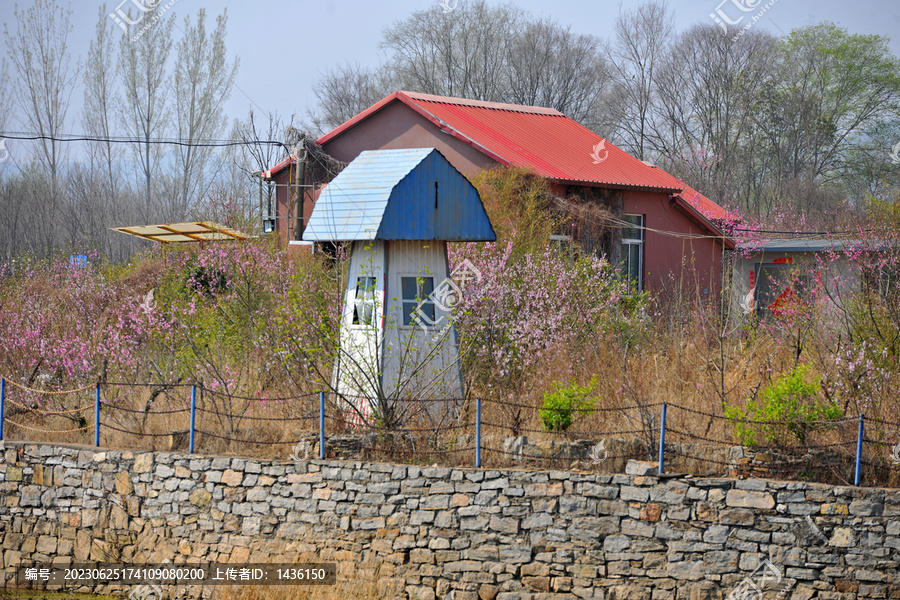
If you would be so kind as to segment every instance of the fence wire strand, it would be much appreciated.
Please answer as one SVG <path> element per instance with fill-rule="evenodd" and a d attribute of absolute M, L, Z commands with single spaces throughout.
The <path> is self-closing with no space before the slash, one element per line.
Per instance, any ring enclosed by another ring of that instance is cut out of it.
<path fill-rule="evenodd" d="M 460 447 L 440 447 L 444 442 L 433 436 L 440 433 L 465 432 L 470 436 L 479 424 L 472 421 L 427 425 L 386 427 L 334 404 L 337 396 L 330 394 L 324 416 L 304 409 L 305 416 L 278 416 L 283 408 L 244 407 L 236 412 L 218 407 L 217 399 L 234 400 L 258 403 L 281 403 L 316 398 L 319 392 L 268 398 L 230 394 L 195 383 L 136 384 L 121 382 L 100 382 L 101 387 L 153 388 L 163 392 L 194 387 L 207 396 L 192 409 L 198 414 L 260 422 L 314 422 L 321 417 L 336 430 L 326 437 L 326 449 L 340 432 L 406 435 L 384 445 L 361 446 L 354 450 L 375 456 L 438 457 L 481 452 L 483 458 L 518 462 L 589 463 L 600 468 L 607 461 L 645 457 L 656 452 L 655 444 L 660 432 L 657 412 L 652 413 L 653 426 L 611 431 L 577 431 L 577 425 L 565 431 L 551 431 L 527 425 L 533 416 L 516 426 L 481 416 L 480 427 L 495 433 L 507 431 L 516 435 L 535 434 L 538 443 L 553 443 L 545 455 L 529 447 L 514 451 L 506 443 L 499 445 L 496 437 L 481 440 L 481 446 L 470 442 Z M 658 402 L 606 408 L 579 408 L 547 407 L 498 399 L 480 399 L 484 406 L 512 407 L 524 411 L 576 414 L 595 414 L 656 411 L 664 406 L 671 411 L 665 433 L 671 436 L 664 449 L 663 462 L 681 459 L 716 465 L 729 472 L 791 473 L 811 469 L 832 469 L 823 476 L 844 480 L 838 470 L 855 461 L 854 453 L 841 450 L 858 444 L 857 435 L 848 441 L 756 449 L 760 451 L 774 451 L 776 460 L 739 463 L 735 460 L 721 459 L 721 454 L 711 450 L 739 446 L 739 441 L 712 435 L 703 435 L 672 426 L 671 419 L 678 411 L 731 425 L 740 424 L 763 427 L 791 426 L 799 423 L 817 428 L 833 428 L 858 422 L 858 417 L 809 421 L 786 419 L 760 421 L 730 417 L 674 403 Z M 894 457 L 900 444 L 864 436 L 861 441 L 871 449 L 869 459 L 859 456 L 860 466 L 884 473 L 884 469 L 900 464 Z M 229 432 L 215 432 L 197 428 L 191 424 L 194 434 L 231 443 L 268 446 L 295 445 L 325 435 L 325 431 L 313 431 L 299 440 L 244 439 Z M 100 409 L 140 415 L 172 415 L 192 412 L 188 407 L 155 410 L 128 408 L 117 401 L 100 401 Z M 67 416 L 88 411 L 95 403 L 64 410 L 43 410 L 6 397 L 12 405 L 40 416 Z M 172 436 L 173 432 L 155 433 L 130 429 L 115 419 L 107 418 L 99 427 L 140 438 L 160 438 Z M 403 421 L 408 423 L 421 413 L 414 406 L 434 403 L 450 403 L 459 408 L 474 405 L 475 398 L 444 399 L 431 401 L 407 398 L 396 401 L 407 404 L 415 414 Z M 93 424 L 71 429 L 49 429 L 24 424 L 6 418 L 9 425 L 40 434 L 60 434 L 84 432 L 94 428 Z M 597 442 L 601 444 L 614 438 L 635 445 L 617 449 L 615 455 L 604 450 L 602 460 L 593 447 L 589 456 L 583 441 Z M 38 390 L 6 379 L 11 385 L 28 393 L 55 396 L 81 393 L 96 386 L 88 385 L 70 390 Z M 881 418 L 863 419 L 866 433 L 892 427 L 900 428 L 900 423 Z M 338 443 L 331 450 L 341 456 L 348 451 Z M 704 446 L 692 446 L 693 441 L 712 446 L 707 453 Z M 263 415 L 245 414 L 241 411 L 262 411 Z M 819 451 L 840 450 L 823 457 Z M 176 431 L 181 435 L 189 434 L 189 429 Z"/>
<path fill-rule="evenodd" d="M 22 384 L 20 384 L 4 376 L 0 376 L 6 383 L 25 391 L 41 395 L 67 395 L 81 392 L 86 390 L 95 388 L 96 384 L 90 384 L 70 390 L 42 390 L 28 387 Z"/>
<path fill-rule="evenodd" d="M 30 412 L 34 412 L 43 416 L 64 415 L 75 414 L 94 407 L 94 402 L 75 409 L 60 411 L 45 410 L 32 407 L 26 405 L 10 398 L 6 398 L 6 400 L 17 406 L 18 406 Z"/>
<path fill-rule="evenodd" d="M 13 421 L 10 419 L 6 418 L 5 422 L 20 428 L 31 431 L 41 433 L 49 433 L 53 434 L 60 433 L 69 433 L 85 431 L 89 429 L 93 429 L 94 425 L 89 425 L 84 427 L 62 430 L 37 428 L 29 426 Z"/>
<path fill-rule="evenodd" d="M 131 409 L 113 404 L 114 403 L 101 402 L 101 408 L 109 408 L 115 410 L 136 414 L 149 415 L 174 414 L 187 412 L 191 412 L 189 408 L 174 409 L 168 410 L 151 410 Z"/>

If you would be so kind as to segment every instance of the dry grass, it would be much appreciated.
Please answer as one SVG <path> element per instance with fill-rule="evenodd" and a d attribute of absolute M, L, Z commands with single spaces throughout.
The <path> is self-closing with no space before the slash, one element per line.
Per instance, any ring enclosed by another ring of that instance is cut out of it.
<path fill-rule="evenodd" d="M 513 403 L 473 386 L 457 422 L 467 425 L 433 434 L 422 432 L 402 437 L 377 432 L 374 445 L 361 458 L 415 464 L 474 465 L 475 397 L 483 394 L 483 465 L 498 467 L 522 465 L 502 453 L 504 437 L 526 434 L 531 441 L 615 438 L 636 439 L 652 450 L 646 458 L 655 458 L 661 403 L 668 403 L 667 443 L 698 442 L 721 447 L 740 444 L 731 424 L 724 418 L 724 406 L 741 406 L 776 376 L 789 370 L 797 363 L 797 349 L 788 338 L 760 330 L 733 331 L 721 339 L 711 319 L 683 307 L 655 317 L 653 323 L 627 340 L 610 338 L 578 348 L 560 348 L 519 385 L 521 392 Z M 198 397 L 197 431 L 196 442 L 196 452 L 288 460 L 297 440 L 318 438 L 318 399 L 315 395 L 283 402 L 260 402 L 226 398 L 205 392 Z M 151 398 L 153 388 L 107 388 L 103 390 L 104 407 L 102 416 L 101 447 L 155 450 L 187 449 L 190 387 L 169 388 Z M 892 445 L 900 441 L 900 432 L 872 423 L 876 419 L 893 419 L 898 412 L 897 377 L 876 387 L 867 415 L 866 437 L 883 443 L 865 445 L 866 468 L 863 479 L 869 484 L 897 485 L 900 475 L 887 459 Z M 42 433 L 17 427 L 7 420 L 5 433 L 8 438 L 93 444 L 93 390 L 61 398 L 59 407 L 89 406 L 80 422 L 65 416 L 38 416 L 19 413 L 7 403 L 7 419 L 35 428 L 61 431 L 87 425 L 84 433 Z M 596 411 L 579 417 L 568 432 L 552 435 L 544 431 L 538 414 L 544 394 L 556 383 L 585 382 L 597 375 Z M 811 465 L 810 469 L 782 473 L 786 477 L 844 483 L 853 475 L 844 465 L 854 457 L 856 436 L 855 422 L 809 436 L 805 446 L 825 446 L 835 465 Z M 826 331 L 808 333 L 803 343 L 802 362 L 811 363 L 819 377 L 833 376 L 834 364 Z M 529 466 L 567 468 L 571 460 L 534 460 Z M 344 431 L 340 423 L 329 417 L 326 424 L 328 435 Z M 327 415 L 340 415 L 340 408 L 329 403 Z M 144 414 L 148 406 L 151 411 L 185 411 L 165 414 Z M 846 404 L 847 415 L 855 416 L 856 405 Z M 17 390 L 7 386 L 8 398 L 15 399 Z M 410 427 L 428 426 L 423 422 L 410 423 Z M 121 433 L 111 426 L 137 433 Z"/>

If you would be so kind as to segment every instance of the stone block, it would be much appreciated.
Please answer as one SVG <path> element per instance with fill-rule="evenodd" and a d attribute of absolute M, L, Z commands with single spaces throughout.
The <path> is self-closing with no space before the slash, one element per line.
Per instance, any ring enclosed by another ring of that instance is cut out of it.
<path fill-rule="evenodd" d="M 629 459 L 626 465 L 625 474 L 633 476 L 643 476 L 656 475 L 658 471 L 658 464 L 648 461 L 644 461 Z"/>
<path fill-rule="evenodd" d="M 500 561 L 504 563 L 512 565 L 526 563 L 532 561 L 532 547 L 525 545 L 517 545 L 500 546 L 499 553 Z"/>
<path fill-rule="evenodd" d="M 884 509 L 883 503 L 863 500 L 854 500 L 849 506 L 849 512 L 851 515 L 862 516 L 879 516 L 883 513 Z"/>
<path fill-rule="evenodd" d="M 646 488 L 631 486 L 622 486 L 620 493 L 620 498 L 625 501 L 648 502 L 650 491 Z"/>
<path fill-rule="evenodd" d="M 223 473 L 221 477 L 221 482 L 228 486 L 235 487 L 240 485 L 243 479 L 243 473 L 230 469 L 226 469 Z"/>
<path fill-rule="evenodd" d="M 618 553 L 623 552 L 631 547 L 631 541 L 629 537 L 624 535 L 614 535 L 606 537 L 603 543 L 603 550 L 606 552 Z"/>
<path fill-rule="evenodd" d="M 409 598 L 414 598 L 418 600 L 435 600 L 436 598 L 434 589 L 428 586 L 407 586 L 405 589 Z"/>
<path fill-rule="evenodd" d="M 725 500 L 726 505 L 730 507 L 769 510 L 775 507 L 775 500 L 771 493 L 744 490 L 732 489 L 727 492 Z"/>
<path fill-rule="evenodd" d="M 543 576 L 541 577 L 522 577 L 522 583 L 529 589 L 539 592 L 550 592 L 550 577 Z"/>
<path fill-rule="evenodd" d="M 831 538 L 829 540 L 828 545 L 838 547 L 850 547 L 855 545 L 855 537 L 852 529 L 845 527 L 836 527 L 832 532 Z"/>
<path fill-rule="evenodd" d="M 148 473 L 151 471 L 154 460 L 154 454 L 150 452 L 145 452 L 135 456 L 133 470 L 134 472 L 139 474 L 144 473 Z"/>

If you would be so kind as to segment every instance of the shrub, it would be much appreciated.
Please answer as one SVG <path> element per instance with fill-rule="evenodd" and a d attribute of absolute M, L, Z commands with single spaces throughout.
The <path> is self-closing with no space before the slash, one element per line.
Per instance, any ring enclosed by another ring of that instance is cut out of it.
<path fill-rule="evenodd" d="M 599 383 L 595 375 L 587 385 L 583 386 L 573 383 L 567 386 L 563 384 L 555 384 L 553 390 L 544 394 L 543 404 L 539 414 L 542 424 L 547 431 L 555 431 L 559 432 L 567 430 L 572 424 L 575 413 L 587 413 L 594 407 L 594 401 L 589 398 Z"/>
<path fill-rule="evenodd" d="M 228 282 L 225 273 L 220 270 L 200 265 L 191 269 L 186 279 L 186 286 L 197 293 L 211 298 L 225 291 L 228 286 Z"/>
<path fill-rule="evenodd" d="M 763 441 L 775 444 L 785 443 L 791 436 L 803 445 L 809 432 L 829 429 L 829 425 L 818 422 L 843 418 L 843 412 L 836 403 L 821 400 L 822 391 L 820 383 L 811 379 L 809 366 L 799 365 L 784 375 L 773 380 L 759 391 L 759 402 L 752 400 L 748 401 L 746 408 L 725 407 L 725 416 L 731 419 L 742 444 L 753 446 L 757 444 L 759 435 Z"/>

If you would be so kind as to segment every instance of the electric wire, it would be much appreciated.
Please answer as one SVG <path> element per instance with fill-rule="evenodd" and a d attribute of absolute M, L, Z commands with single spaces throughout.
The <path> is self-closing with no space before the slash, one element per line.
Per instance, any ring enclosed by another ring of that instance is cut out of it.
<path fill-rule="evenodd" d="M 226 147 L 256 145 L 276 145 L 288 149 L 282 142 L 270 140 L 201 139 L 193 142 L 188 142 L 180 139 L 168 138 L 162 138 L 142 139 L 133 137 L 119 136 L 104 137 L 81 134 L 68 134 L 48 135 L 29 132 L 0 132 L 0 138 L 28 141 L 35 141 L 42 140 L 58 142 L 93 142 L 168 145 L 174 145 L 188 147 Z"/>
<path fill-rule="evenodd" d="M 133 137 L 119 136 L 100 137 L 81 134 L 66 134 L 48 135 L 29 132 L 0 132 L 0 138 L 28 141 L 45 140 L 59 142 L 100 142 L 163 145 L 173 145 L 185 147 L 227 147 L 257 145 L 277 145 L 285 149 L 291 157 L 290 151 L 283 142 L 271 140 L 245 140 L 211 139 L 188 142 L 179 139 L 169 138 L 142 139 Z M 730 235 L 724 232 L 720 235 L 693 234 L 635 225 L 617 218 L 597 214 L 592 217 L 587 215 L 580 218 L 597 225 L 612 226 L 617 229 L 636 229 L 679 239 L 700 240 L 704 239 L 723 240 L 737 238 L 742 236 Z M 829 232 L 825 231 L 805 232 L 797 232 L 773 230 L 759 230 L 747 228 L 731 228 L 732 232 L 750 232 L 760 234 L 778 234 L 792 236 L 785 238 L 767 238 L 767 241 L 790 241 L 795 239 L 824 240 L 835 239 L 839 236 L 850 235 L 858 232 Z M 337 173 L 314 153 L 307 153 L 329 174 L 336 177 Z M 575 207 L 576 205 L 561 198 L 556 198 L 559 204 L 568 207 Z"/>

